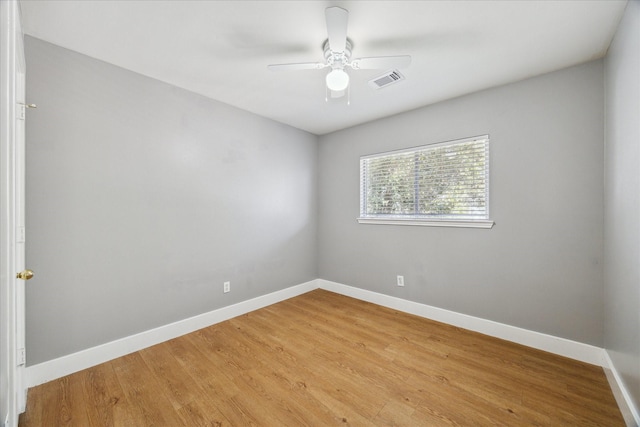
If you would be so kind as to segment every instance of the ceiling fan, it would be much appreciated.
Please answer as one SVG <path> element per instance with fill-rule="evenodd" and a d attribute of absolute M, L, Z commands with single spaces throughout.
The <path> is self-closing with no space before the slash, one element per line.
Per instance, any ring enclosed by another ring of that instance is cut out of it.
<path fill-rule="evenodd" d="M 328 38 L 323 45 L 325 61 L 321 62 L 278 64 L 269 65 L 268 68 L 273 71 L 287 71 L 332 68 L 326 76 L 326 86 L 334 98 L 344 95 L 344 91 L 349 87 L 350 77 L 344 69 L 348 67 L 354 70 L 363 69 L 379 69 L 402 68 L 409 66 L 411 62 L 411 55 L 368 57 L 351 59 L 352 42 L 347 38 L 348 11 L 339 7 L 329 7 L 325 11 Z"/>

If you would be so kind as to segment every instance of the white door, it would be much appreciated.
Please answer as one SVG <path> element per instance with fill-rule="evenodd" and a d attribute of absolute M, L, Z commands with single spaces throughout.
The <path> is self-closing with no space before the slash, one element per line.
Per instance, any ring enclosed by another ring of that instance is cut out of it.
<path fill-rule="evenodd" d="M 24 370 L 26 361 L 25 340 L 25 282 L 33 276 L 33 272 L 26 270 L 25 259 L 26 230 L 25 225 L 25 182 L 26 160 L 25 151 L 26 147 L 25 132 L 25 122 L 27 118 L 27 110 L 25 86 L 25 61 L 21 30 L 17 51 L 16 84 L 16 93 L 18 117 L 16 119 L 15 141 L 16 145 L 15 150 L 16 154 L 15 169 L 16 182 L 15 207 L 16 234 L 15 243 L 15 269 L 16 273 L 15 277 L 16 299 L 16 339 L 17 355 L 16 366 L 17 404 L 19 412 L 24 412 L 26 404 L 26 391 L 24 377 Z"/>
<path fill-rule="evenodd" d="M 25 66 L 23 42 L 18 0 L 2 0 L 0 4 L 0 71 L 0 158 L 1 181 L 0 190 L 1 214 L 0 299 L 0 422 L 10 427 L 17 426 L 19 413 L 24 409 L 26 398 L 23 376 L 24 370 L 24 280 L 16 278 L 19 273 L 26 279 L 24 268 L 25 233 L 24 228 L 24 130 Z"/>

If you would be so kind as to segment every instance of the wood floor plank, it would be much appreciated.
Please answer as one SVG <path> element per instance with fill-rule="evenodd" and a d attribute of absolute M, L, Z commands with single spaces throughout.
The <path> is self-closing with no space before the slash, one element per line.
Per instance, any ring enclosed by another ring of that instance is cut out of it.
<path fill-rule="evenodd" d="M 20 427 L 61 426 L 105 427 L 136 426 L 388 426 L 624 426 L 624 422 L 601 368 L 322 290 L 317 290 L 264 308 L 31 389 L 26 413 L 20 417 Z"/>
<path fill-rule="evenodd" d="M 177 361 L 170 351 L 171 343 L 163 343 L 140 351 L 139 353 L 146 364 L 160 383 L 160 387 L 164 394 L 176 410 L 198 398 L 203 392 L 197 383 L 193 382 L 190 376 Z"/>
<path fill-rule="evenodd" d="M 129 414 L 132 418 L 134 425 L 149 426 L 161 426 L 165 425 L 178 426 L 184 425 L 183 421 L 176 412 L 171 402 L 163 392 L 160 379 L 148 368 L 139 352 L 121 357 L 122 362 L 115 367 L 116 375 L 128 402 Z"/>
<path fill-rule="evenodd" d="M 132 406 L 128 400 L 117 376 L 116 371 L 117 366 L 128 363 L 125 358 L 119 358 L 89 369 L 84 372 L 96 369 L 105 369 L 105 374 L 104 379 L 106 388 L 108 392 L 113 419 L 113 426 L 135 426 Z M 96 410 L 108 410 L 108 408 L 96 408 Z M 97 422 L 91 425 L 102 425 Z M 86 393 L 91 392 L 87 389 Z M 110 424 L 101 424 L 107 426 Z"/>
<path fill-rule="evenodd" d="M 110 386 L 115 378 L 112 365 L 106 363 L 81 372 L 81 376 L 83 385 L 83 393 L 86 398 L 86 407 L 87 415 L 92 425 L 115 425 L 116 420 L 114 416 L 114 407 L 123 397 L 121 389 L 111 391 Z"/>
<path fill-rule="evenodd" d="M 90 424 L 86 411 L 86 405 L 85 396 L 82 390 L 81 380 L 80 376 L 69 376 L 63 378 L 56 382 L 45 384 L 44 392 L 39 395 L 47 403 L 42 408 L 40 419 L 41 425 L 70 426 L 85 426 Z"/>
<path fill-rule="evenodd" d="M 216 427 L 229 426 L 231 424 L 223 414 L 214 407 L 210 406 L 206 400 L 197 399 L 197 400 L 192 401 L 178 409 L 178 413 L 184 421 L 185 425 L 192 427 Z"/>

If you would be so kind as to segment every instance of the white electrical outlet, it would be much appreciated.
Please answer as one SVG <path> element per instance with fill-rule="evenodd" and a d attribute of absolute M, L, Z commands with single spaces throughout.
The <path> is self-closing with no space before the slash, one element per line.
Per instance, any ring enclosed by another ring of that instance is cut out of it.
<path fill-rule="evenodd" d="M 400 275 L 398 275 L 397 278 L 397 286 L 403 287 L 404 285 L 404 277 Z"/>
<path fill-rule="evenodd" d="M 230 292 L 230 282 L 228 281 L 226 282 L 224 282 L 223 288 L 223 292 L 226 293 Z"/>

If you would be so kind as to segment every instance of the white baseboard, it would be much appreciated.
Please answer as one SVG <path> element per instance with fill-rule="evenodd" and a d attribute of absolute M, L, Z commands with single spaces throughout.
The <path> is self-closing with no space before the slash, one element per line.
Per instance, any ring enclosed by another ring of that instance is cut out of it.
<path fill-rule="evenodd" d="M 404 312 L 499 338 L 599 366 L 604 365 L 603 349 L 598 347 L 496 322 L 451 311 L 374 292 L 321 279 L 317 279 L 320 288 Z"/>
<path fill-rule="evenodd" d="M 640 411 L 623 382 L 621 377 L 609 355 L 608 351 L 604 350 L 604 354 L 606 365 L 603 367 L 614 396 L 624 418 L 626 425 L 630 427 L 636 427 L 640 426 Z"/>
<path fill-rule="evenodd" d="M 32 366 L 25 368 L 26 386 L 32 387 L 79 371 L 197 330 L 308 292 L 319 288 L 393 309 L 470 330 L 603 367 L 628 425 L 640 425 L 640 417 L 631 397 L 625 388 L 607 352 L 602 348 L 459 313 L 322 279 L 316 279 L 305 283 L 173 323 Z"/>
<path fill-rule="evenodd" d="M 148 347 L 232 318 L 305 293 L 318 288 L 317 279 L 308 282 L 235 304 L 127 337 L 31 366 L 25 368 L 26 387 L 32 387 L 82 370 Z"/>
<path fill-rule="evenodd" d="M 605 349 L 574 341 L 516 327 L 439 308 L 333 282 L 318 278 L 318 287 L 330 291 L 400 311 L 481 333 L 570 358 L 602 367 L 606 375 L 622 414 L 628 427 L 640 427 L 640 413 L 608 354 Z"/>

